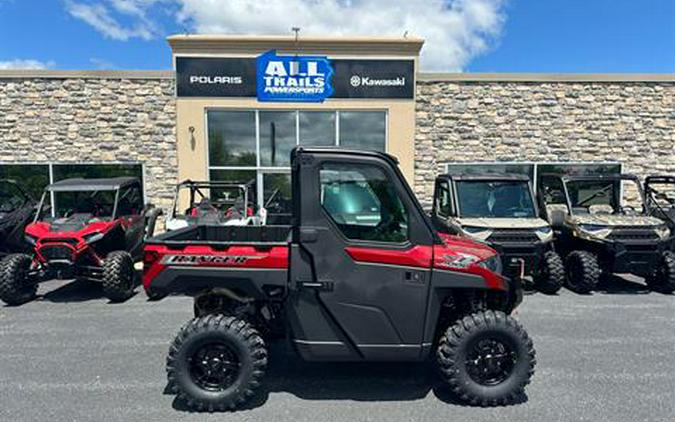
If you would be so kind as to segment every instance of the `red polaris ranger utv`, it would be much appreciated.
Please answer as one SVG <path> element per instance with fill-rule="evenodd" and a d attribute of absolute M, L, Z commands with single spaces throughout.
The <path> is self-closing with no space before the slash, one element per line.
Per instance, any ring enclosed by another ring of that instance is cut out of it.
<path fill-rule="evenodd" d="M 167 362 L 169 385 L 188 405 L 199 410 L 233 409 L 246 401 L 263 379 L 267 363 L 267 344 L 276 338 L 288 340 L 306 361 L 421 361 L 433 356 L 452 391 L 468 403 L 485 406 L 509 403 L 522 394 L 534 371 L 535 354 L 532 342 L 518 322 L 508 315 L 522 299 L 520 285 L 500 276 L 501 264 L 496 251 L 467 239 L 437 233 L 399 171 L 395 158 L 382 153 L 322 148 L 297 148 L 291 153 L 293 217 L 291 226 L 194 226 L 162 234 L 145 242 L 143 286 L 150 295 L 181 293 L 194 296 L 195 317 L 183 327 L 171 345 Z"/>
<path fill-rule="evenodd" d="M 102 282 L 104 295 L 113 301 L 122 301 L 132 294 L 134 286 L 134 262 L 141 260 L 143 243 L 146 234 L 152 235 L 155 222 L 160 210 L 150 205 L 144 207 L 141 185 L 138 179 L 129 177 L 106 179 L 69 179 L 60 181 L 48 186 L 43 194 L 34 222 L 25 228 L 25 240 L 32 248 L 32 254 L 9 254 L 0 264 L 0 299 L 10 305 L 19 305 L 34 298 L 40 282 L 55 278 L 65 279 L 84 278 Z"/>

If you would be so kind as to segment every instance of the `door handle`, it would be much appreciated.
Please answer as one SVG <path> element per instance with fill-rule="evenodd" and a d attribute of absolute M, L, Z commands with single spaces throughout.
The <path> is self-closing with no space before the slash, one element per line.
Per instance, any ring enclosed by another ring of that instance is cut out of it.
<path fill-rule="evenodd" d="M 320 280 L 316 281 L 310 280 L 298 280 L 297 283 L 298 287 L 304 289 L 311 289 L 327 291 L 332 291 L 333 289 L 334 283 L 331 281 Z"/>

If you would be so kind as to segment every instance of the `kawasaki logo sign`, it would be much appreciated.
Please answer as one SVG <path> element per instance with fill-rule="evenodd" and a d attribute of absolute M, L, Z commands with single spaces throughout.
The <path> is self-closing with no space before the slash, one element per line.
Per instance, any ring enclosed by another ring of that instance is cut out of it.
<path fill-rule="evenodd" d="M 326 57 L 314 56 L 279 56 L 272 50 L 258 57 L 256 66 L 257 74 L 257 97 L 259 101 L 321 102 L 333 94 L 332 79 L 334 72 L 330 62 Z"/>

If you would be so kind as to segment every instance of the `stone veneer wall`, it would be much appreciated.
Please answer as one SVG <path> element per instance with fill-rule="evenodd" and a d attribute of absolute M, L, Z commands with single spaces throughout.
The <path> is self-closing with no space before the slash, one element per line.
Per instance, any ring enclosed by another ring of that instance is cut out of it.
<path fill-rule="evenodd" d="M 415 154 L 415 192 L 427 207 L 431 204 L 434 177 L 443 170 L 446 162 L 505 161 L 619 161 L 624 163 L 624 171 L 644 176 L 651 173 L 666 172 L 675 174 L 675 82 L 546 82 L 444 81 L 422 80 L 417 87 Z"/>
<path fill-rule="evenodd" d="M 166 209 L 171 203 L 173 188 L 177 180 L 177 167 L 175 126 L 176 118 L 173 77 L 131 78 L 86 77 L 52 78 L 4 78 L 0 74 L 0 162 L 140 162 L 145 164 L 145 187 L 148 200 Z"/>

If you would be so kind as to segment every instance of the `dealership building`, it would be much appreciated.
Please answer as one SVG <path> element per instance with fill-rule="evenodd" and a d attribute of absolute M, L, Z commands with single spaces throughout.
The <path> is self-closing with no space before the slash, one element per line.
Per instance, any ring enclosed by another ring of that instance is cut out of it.
<path fill-rule="evenodd" d="M 675 74 L 505 74 L 427 73 L 419 70 L 419 56 L 425 41 L 417 38 L 359 38 L 266 36 L 179 35 L 169 37 L 174 67 L 173 71 L 0 70 L 0 177 L 16 178 L 36 193 L 49 182 L 79 176 L 137 175 L 142 178 L 147 200 L 163 207 L 170 206 L 175 184 L 183 179 L 255 182 L 256 203 L 265 204 L 272 195 L 289 195 L 289 151 L 296 145 L 320 145 L 385 151 L 399 158 L 401 169 L 421 200 L 428 206 L 436 173 L 491 170 L 528 173 L 533 179 L 543 172 L 632 172 L 642 176 L 653 173 L 675 173 Z"/>

